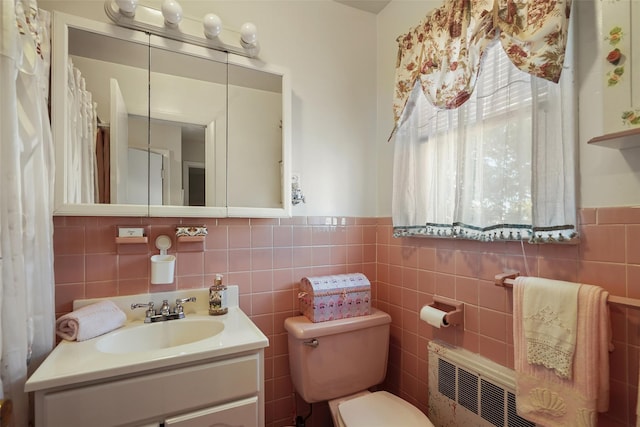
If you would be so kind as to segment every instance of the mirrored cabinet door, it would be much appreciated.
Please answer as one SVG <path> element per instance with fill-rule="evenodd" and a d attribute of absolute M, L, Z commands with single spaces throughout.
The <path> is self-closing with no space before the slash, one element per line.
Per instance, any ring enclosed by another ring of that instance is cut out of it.
<path fill-rule="evenodd" d="M 158 157 L 159 169 L 150 170 L 150 215 L 162 212 L 177 215 L 226 216 L 227 196 L 227 177 L 226 160 L 227 138 L 227 55 L 222 52 L 182 43 L 152 35 L 150 41 L 149 83 L 150 93 L 149 151 L 151 158 Z"/>
<path fill-rule="evenodd" d="M 282 208 L 281 182 L 282 146 L 282 131 L 281 127 L 282 117 L 282 80 L 281 76 L 231 64 L 229 68 L 229 118 L 228 123 L 229 143 L 228 147 L 229 157 L 229 191 L 228 198 L 230 206 L 242 207 Z"/>
<path fill-rule="evenodd" d="M 229 216 L 260 217 L 282 217 L 291 215 L 290 168 L 290 93 L 288 76 L 286 70 L 256 61 L 229 54 L 228 105 L 228 135 L 227 140 L 228 162 L 228 187 L 227 196 Z"/>
<path fill-rule="evenodd" d="M 94 25 L 89 21 L 64 15 L 62 20 L 56 13 L 54 24 L 52 76 L 52 124 L 56 146 L 56 213 L 80 213 L 129 214 L 146 215 L 148 210 L 149 178 L 146 170 L 148 155 L 148 87 L 149 35 L 135 31 L 115 31 L 107 25 Z M 137 128 L 131 129 L 131 121 L 139 123 Z M 141 141 L 141 144 L 131 144 L 131 140 Z"/>

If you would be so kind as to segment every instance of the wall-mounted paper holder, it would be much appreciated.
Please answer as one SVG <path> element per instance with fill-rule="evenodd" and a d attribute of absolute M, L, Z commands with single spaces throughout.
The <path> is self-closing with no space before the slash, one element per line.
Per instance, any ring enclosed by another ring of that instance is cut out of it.
<path fill-rule="evenodd" d="M 432 303 L 428 305 L 438 310 L 446 312 L 444 319 L 447 325 L 464 325 L 464 303 L 459 301 L 440 296 L 434 295 Z"/>

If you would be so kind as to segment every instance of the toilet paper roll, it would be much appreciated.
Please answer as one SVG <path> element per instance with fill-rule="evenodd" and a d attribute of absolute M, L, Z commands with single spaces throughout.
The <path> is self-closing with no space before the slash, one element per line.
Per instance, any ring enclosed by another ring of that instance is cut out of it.
<path fill-rule="evenodd" d="M 431 306 L 427 305 L 422 308 L 420 312 L 420 318 L 427 323 L 432 326 L 438 328 L 448 327 L 449 325 L 445 319 L 447 312 L 443 311 Z"/>

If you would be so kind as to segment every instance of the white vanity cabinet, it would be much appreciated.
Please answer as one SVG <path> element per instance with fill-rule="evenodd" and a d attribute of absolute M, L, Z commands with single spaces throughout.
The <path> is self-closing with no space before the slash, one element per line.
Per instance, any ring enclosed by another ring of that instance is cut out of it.
<path fill-rule="evenodd" d="M 265 425 L 264 376 L 264 349 L 269 346 L 269 340 L 238 306 L 239 290 L 237 285 L 227 285 L 229 313 L 212 317 L 208 313 L 208 288 L 181 290 L 162 293 L 130 295 L 108 298 L 130 316 L 123 327 L 86 341 L 61 341 L 25 383 L 25 392 L 33 393 L 35 412 L 35 427 L 169 427 L 208 426 L 261 427 Z M 185 306 L 185 318 L 157 323 L 144 323 L 144 311 L 131 311 L 131 304 L 141 301 L 174 301 L 195 296 L 195 301 Z M 183 339 L 199 327 L 209 331 L 211 335 L 204 337 L 195 333 L 196 340 Z M 159 330 L 169 334 L 180 334 L 180 340 L 165 340 Z M 74 309 L 100 300 L 75 300 Z"/>
<path fill-rule="evenodd" d="M 146 426 L 159 425 L 178 427 L 213 425 L 226 425 L 256 427 L 264 425 L 263 358 L 263 350 L 233 356 L 163 369 L 111 377 L 105 380 L 80 383 L 35 391 L 35 404 L 36 427 L 113 426 Z"/>

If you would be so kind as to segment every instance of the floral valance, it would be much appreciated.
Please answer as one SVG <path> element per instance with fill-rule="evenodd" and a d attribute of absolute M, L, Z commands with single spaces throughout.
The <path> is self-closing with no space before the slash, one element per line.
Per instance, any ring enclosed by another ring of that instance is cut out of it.
<path fill-rule="evenodd" d="M 393 106 L 395 130 L 398 126 L 410 94 L 418 79 L 425 96 L 434 106 L 444 109 L 455 109 L 464 103 L 470 96 L 474 89 L 484 50 L 489 43 L 498 38 L 509 58 L 519 69 L 536 76 L 555 82 L 559 80 L 564 60 L 571 0 L 445 0 L 444 4 L 431 12 L 415 27 L 397 39 L 399 45 Z"/>

